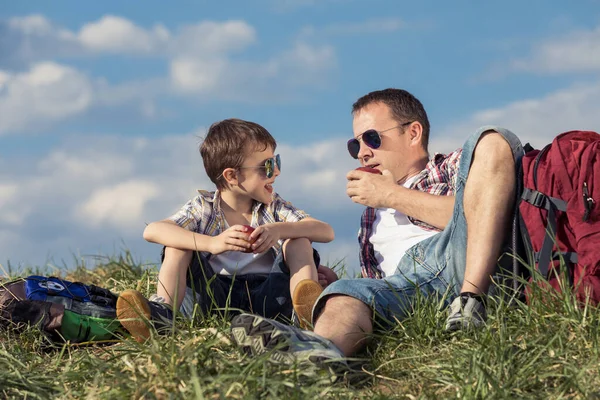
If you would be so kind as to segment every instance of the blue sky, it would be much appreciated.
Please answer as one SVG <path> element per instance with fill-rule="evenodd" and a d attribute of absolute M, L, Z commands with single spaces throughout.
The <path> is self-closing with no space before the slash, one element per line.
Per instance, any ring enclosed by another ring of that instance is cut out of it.
<path fill-rule="evenodd" d="M 157 263 L 159 248 L 140 237 L 146 223 L 169 216 L 200 188 L 211 188 L 197 152 L 198 139 L 212 122 L 233 116 L 261 123 L 277 138 L 284 169 L 275 188 L 285 198 L 335 227 L 336 241 L 319 248 L 325 261 L 342 260 L 351 267 L 357 267 L 356 235 L 361 209 L 345 196 L 345 173 L 356 165 L 345 151 L 345 142 L 351 135 L 350 104 L 368 91 L 392 87 L 408 89 L 424 103 L 432 124 L 430 152 L 448 152 L 458 147 L 480 125 L 499 124 L 514 131 L 525 141 L 540 147 L 558 133 L 571 129 L 600 130 L 600 1 L 426 2 L 330 0 L 182 1 L 152 2 L 0 1 L 0 265 L 73 266 L 73 255 L 93 263 L 93 255 L 115 255 L 127 247 L 140 262 Z"/>

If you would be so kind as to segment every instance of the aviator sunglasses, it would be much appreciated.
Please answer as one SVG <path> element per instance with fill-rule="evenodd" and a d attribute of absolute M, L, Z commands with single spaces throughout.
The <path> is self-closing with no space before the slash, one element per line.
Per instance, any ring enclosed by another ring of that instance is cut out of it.
<path fill-rule="evenodd" d="M 240 169 L 249 168 L 264 168 L 267 179 L 273 177 L 275 169 L 275 165 L 281 172 L 281 162 L 280 155 L 278 154 L 273 157 L 265 160 L 263 165 L 257 166 L 245 166 L 239 167 Z"/>
<path fill-rule="evenodd" d="M 362 140 L 369 148 L 374 149 L 378 149 L 381 145 L 381 133 L 397 128 L 406 126 L 410 124 L 415 121 L 411 121 L 381 131 L 377 131 L 373 129 L 370 129 L 364 132 L 358 137 L 363 139 Z M 349 153 L 354 159 L 358 159 L 358 154 L 360 150 L 360 142 L 358 138 L 353 138 L 347 141 L 347 146 Z"/>

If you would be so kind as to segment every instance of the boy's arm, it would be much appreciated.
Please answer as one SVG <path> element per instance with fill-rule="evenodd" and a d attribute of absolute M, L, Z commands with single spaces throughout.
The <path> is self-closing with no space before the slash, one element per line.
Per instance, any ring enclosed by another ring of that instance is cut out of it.
<path fill-rule="evenodd" d="M 144 230 L 143 237 L 147 241 L 182 250 L 186 250 L 210 252 L 212 254 L 219 254 L 225 251 L 243 251 L 249 248 L 247 240 L 248 235 L 244 226 L 240 225 L 235 225 L 231 227 L 217 236 L 210 236 L 193 232 L 181 227 L 171 220 L 167 219 L 151 223 Z"/>
<path fill-rule="evenodd" d="M 299 221 L 293 222 L 279 222 L 261 225 L 254 230 L 250 236 L 250 242 L 253 243 L 251 247 L 254 253 L 262 253 L 279 241 L 282 240 L 297 238 L 306 238 L 313 242 L 320 242 L 325 243 L 334 240 L 334 232 L 332 227 L 328 224 L 310 217 L 307 217 Z"/>
<path fill-rule="evenodd" d="M 279 228 L 280 235 L 280 239 L 307 238 L 312 242 L 317 242 L 324 243 L 331 242 L 334 238 L 334 230 L 329 224 L 311 217 L 307 217 L 297 222 L 279 222 L 274 224 Z"/>

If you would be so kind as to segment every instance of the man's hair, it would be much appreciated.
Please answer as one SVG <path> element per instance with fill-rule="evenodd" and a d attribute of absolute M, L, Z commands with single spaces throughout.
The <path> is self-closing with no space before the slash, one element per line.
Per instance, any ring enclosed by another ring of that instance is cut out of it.
<path fill-rule="evenodd" d="M 352 106 L 352 114 L 354 115 L 369 105 L 380 102 L 388 106 L 391 111 L 393 116 L 400 125 L 407 122 L 418 121 L 423 126 L 422 141 L 423 148 L 427 151 L 430 128 L 430 125 L 427 114 L 421 102 L 409 92 L 401 89 L 388 88 L 383 90 L 375 91 L 369 93 L 358 99 Z"/>
<path fill-rule="evenodd" d="M 221 173 L 227 168 L 237 168 L 241 167 L 248 154 L 254 151 L 264 151 L 269 147 L 276 148 L 276 141 L 266 129 L 260 125 L 255 123 L 238 119 L 227 119 L 212 124 L 209 129 L 199 149 L 204 165 L 206 173 L 210 179 L 216 186 L 220 190 L 227 188 L 226 182 Z"/>

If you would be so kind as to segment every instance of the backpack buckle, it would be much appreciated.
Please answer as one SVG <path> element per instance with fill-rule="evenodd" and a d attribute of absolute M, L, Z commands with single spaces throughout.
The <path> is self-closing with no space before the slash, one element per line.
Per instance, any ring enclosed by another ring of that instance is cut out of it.
<path fill-rule="evenodd" d="M 536 190 L 529 189 L 528 187 L 523 190 L 522 199 L 530 204 L 538 208 L 545 208 L 547 197 L 546 195 Z"/>

